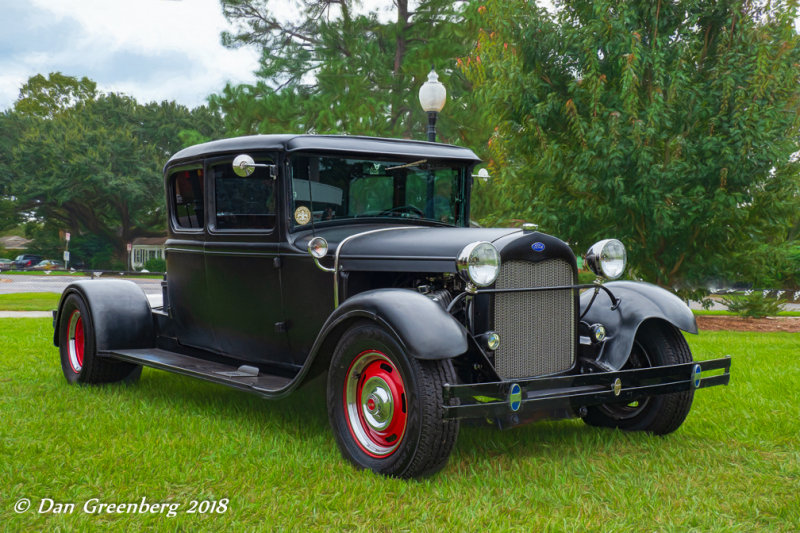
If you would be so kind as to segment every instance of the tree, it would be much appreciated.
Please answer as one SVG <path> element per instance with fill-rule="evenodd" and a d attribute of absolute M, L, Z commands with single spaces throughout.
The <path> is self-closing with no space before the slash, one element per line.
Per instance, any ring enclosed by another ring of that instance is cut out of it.
<path fill-rule="evenodd" d="M 793 23 L 799 11 L 796 1 L 761 2 L 680 0 L 671 2 L 588 0 L 563 1 L 553 15 L 531 3 L 490 0 L 482 10 L 484 29 L 465 70 L 497 131 L 490 140 L 496 194 L 504 199 L 487 219 L 495 221 L 513 217 L 534 221 L 584 249 L 596 239 L 613 236 L 625 241 L 634 273 L 665 286 L 686 286 L 708 281 L 709 277 L 731 278 L 768 276 L 780 258 L 792 219 L 800 209 L 797 162 L 800 91 L 800 42 Z"/>
<path fill-rule="evenodd" d="M 424 137 L 426 116 L 419 107 L 416 93 L 433 65 L 448 88 L 449 103 L 440 117 L 438 128 L 442 141 L 461 142 L 474 133 L 474 124 L 465 97 L 470 86 L 456 67 L 456 60 L 468 51 L 474 40 L 472 23 L 474 10 L 469 3 L 443 0 L 396 0 L 381 7 L 391 10 L 391 20 L 383 21 L 377 9 L 366 13 L 358 12 L 356 1 L 300 0 L 296 20 L 284 21 L 275 12 L 285 6 L 269 0 L 222 0 L 225 17 L 235 25 L 236 32 L 223 34 L 223 43 L 229 47 L 254 46 L 262 52 L 256 85 L 227 86 L 222 94 L 211 96 L 211 105 L 224 113 L 228 132 L 232 134 L 284 132 L 346 133 L 401 137 Z"/>
<path fill-rule="evenodd" d="M 18 143 L 25 126 L 26 119 L 11 111 L 2 111 L 0 115 L 0 231 L 15 227 L 20 221 L 13 196 L 11 196 L 11 187 L 16 178 L 15 169 L 12 162 L 12 150 Z"/>
<path fill-rule="evenodd" d="M 97 257 L 113 255 L 118 261 L 124 260 L 126 245 L 136 237 L 160 235 L 165 231 L 166 218 L 161 170 L 168 157 L 182 147 L 181 134 L 214 135 L 219 129 L 219 118 L 205 107 L 191 110 L 171 102 L 139 104 L 131 97 L 113 94 L 87 95 L 77 103 L 55 95 L 52 102 L 43 99 L 44 107 L 51 110 L 45 115 L 32 117 L 12 151 L 12 165 L 17 176 L 9 186 L 10 192 L 16 199 L 17 210 L 26 212 L 38 221 L 31 229 L 43 246 L 59 229 L 73 232 L 73 245 L 80 248 L 82 239 L 90 250 L 103 252 Z M 60 107 L 65 100 L 70 102 L 67 107 Z"/>
<path fill-rule="evenodd" d="M 18 100 L 14 103 L 14 110 L 20 115 L 44 118 L 52 118 L 56 113 L 75 106 L 80 103 L 94 98 L 97 94 L 95 82 L 85 77 L 79 79 L 74 77 L 64 75 L 58 72 L 48 74 L 47 78 L 40 74 L 33 76 L 22 86 Z"/>

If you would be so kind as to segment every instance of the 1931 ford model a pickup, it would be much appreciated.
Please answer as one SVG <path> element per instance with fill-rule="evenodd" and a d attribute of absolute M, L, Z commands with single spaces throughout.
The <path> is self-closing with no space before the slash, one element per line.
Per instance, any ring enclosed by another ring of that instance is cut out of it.
<path fill-rule="evenodd" d="M 137 378 L 143 365 L 193 376 L 273 398 L 285 396 L 310 377 L 327 371 L 328 416 L 342 454 L 355 464 L 388 475 L 415 477 L 442 469 L 455 443 L 460 420 L 488 420 L 504 428 L 543 418 L 582 417 L 588 424 L 665 434 L 678 428 L 689 412 L 695 388 L 729 383 L 730 358 L 695 363 L 680 330 L 697 333 L 694 316 L 679 298 L 650 284 L 623 281 L 578 286 L 575 255 L 564 242 L 530 228 L 469 228 L 470 171 L 480 160 L 468 149 L 432 143 L 370 138 L 297 135 L 263 135 L 216 141 L 181 150 L 164 167 L 170 227 L 162 307 L 151 308 L 139 287 L 126 281 L 80 281 L 68 286 L 54 315 L 55 344 L 60 347 L 62 370 L 70 383 L 103 383 Z M 588 251 L 586 261 L 599 275 L 617 279 L 625 269 L 625 249 L 617 240 L 600 241 Z"/>

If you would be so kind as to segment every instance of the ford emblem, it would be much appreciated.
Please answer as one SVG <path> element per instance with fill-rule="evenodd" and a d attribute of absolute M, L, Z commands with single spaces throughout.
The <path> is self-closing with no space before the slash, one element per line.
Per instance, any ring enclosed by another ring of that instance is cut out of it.
<path fill-rule="evenodd" d="M 532 250 L 536 252 L 541 252 L 545 250 L 545 246 L 544 243 L 540 242 L 536 242 L 531 245 Z"/>

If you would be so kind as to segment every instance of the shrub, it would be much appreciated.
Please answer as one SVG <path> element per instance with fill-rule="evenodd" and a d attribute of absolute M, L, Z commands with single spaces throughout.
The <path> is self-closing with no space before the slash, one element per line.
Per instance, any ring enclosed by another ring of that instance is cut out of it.
<path fill-rule="evenodd" d="M 143 269 L 152 272 L 166 272 L 166 260 L 159 258 L 152 258 L 147 261 L 144 265 Z"/>
<path fill-rule="evenodd" d="M 732 312 L 742 316 L 758 318 L 777 315 L 782 309 L 777 299 L 771 299 L 763 296 L 762 292 L 754 292 L 745 296 L 737 295 L 723 298 L 723 304 Z"/>
<path fill-rule="evenodd" d="M 593 272 L 589 271 L 578 271 L 578 282 L 581 284 L 590 284 L 594 282 L 597 278 L 597 277 Z"/>

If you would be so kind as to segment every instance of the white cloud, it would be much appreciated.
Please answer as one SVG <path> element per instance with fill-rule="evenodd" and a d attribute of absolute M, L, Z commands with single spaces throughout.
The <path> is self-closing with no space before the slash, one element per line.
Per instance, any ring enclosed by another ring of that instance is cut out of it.
<path fill-rule="evenodd" d="M 253 81 L 258 55 L 256 51 L 247 49 L 227 50 L 220 43 L 220 33 L 229 26 L 222 15 L 219 0 L 31 0 L 21 5 L 0 4 L 0 18 L 10 30 L 0 34 L 0 108 L 11 107 L 21 86 L 32 75 L 57 71 L 74 76 L 86 76 L 97 82 L 100 90 L 126 93 L 142 101 L 175 100 L 190 107 L 202 104 L 208 95 L 223 88 L 226 82 L 241 83 Z"/>

